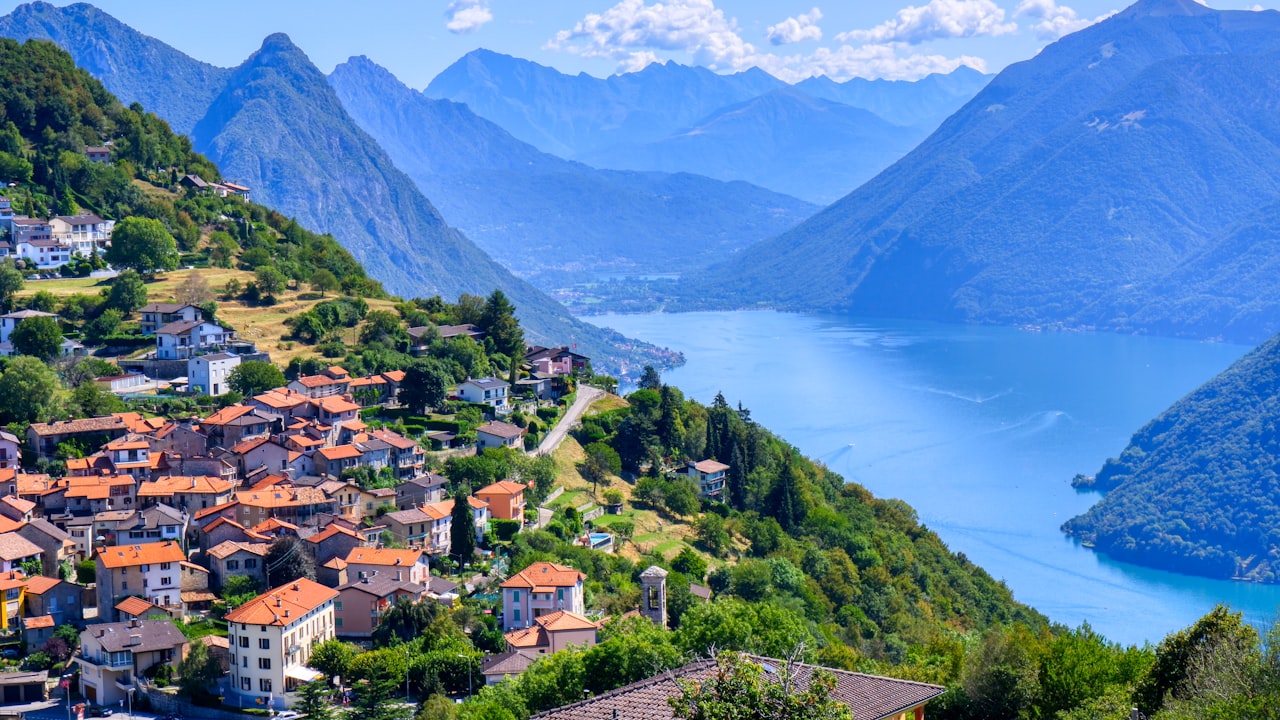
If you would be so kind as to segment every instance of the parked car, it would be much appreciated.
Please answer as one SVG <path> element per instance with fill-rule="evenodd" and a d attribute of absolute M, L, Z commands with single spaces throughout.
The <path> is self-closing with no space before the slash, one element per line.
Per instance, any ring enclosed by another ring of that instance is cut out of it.
<path fill-rule="evenodd" d="M 88 707 L 86 714 L 90 717 L 109 717 L 113 714 L 113 710 L 111 708 L 99 705 L 93 705 Z"/>

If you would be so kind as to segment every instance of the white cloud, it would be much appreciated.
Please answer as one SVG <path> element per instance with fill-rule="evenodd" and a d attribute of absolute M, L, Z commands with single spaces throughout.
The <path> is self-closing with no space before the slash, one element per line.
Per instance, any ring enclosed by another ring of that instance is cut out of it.
<path fill-rule="evenodd" d="M 1005 23 L 1005 11 L 990 0 L 932 0 L 923 7 L 909 6 L 898 11 L 894 18 L 868 30 L 855 30 L 839 34 L 836 39 L 841 42 L 850 41 L 875 44 L 896 42 L 917 44 L 937 39 L 1003 35 L 1017 30 L 1016 23 Z"/>
<path fill-rule="evenodd" d="M 493 15 L 488 6 L 488 0 L 455 0 L 448 5 L 445 12 L 446 27 L 449 31 L 456 34 L 469 33 L 474 31 L 493 20 Z"/>
<path fill-rule="evenodd" d="M 602 13 L 590 13 L 568 30 L 559 31 L 543 48 L 568 52 L 585 57 L 614 59 L 620 72 L 631 72 L 659 59 L 659 53 L 687 52 L 694 64 L 718 71 L 740 71 L 756 66 L 790 83 L 817 75 L 826 75 L 838 80 L 860 77 L 914 80 L 934 72 L 949 72 L 964 64 L 985 72 L 985 63 L 981 58 L 966 56 L 951 58 L 941 55 L 899 54 L 909 46 L 902 42 L 873 42 L 855 46 L 847 44 L 835 48 L 821 47 L 809 54 L 781 55 L 761 51 L 741 37 L 736 21 L 714 5 L 714 0 L 674 0 L 645 4 L 645 0 L 622 0 Z M 822 16 L 816 7 L 811 12 L 794 19 L 798 27 L 808 21 L 814 34 L 821 33 L 815 24 Z M 791 18 L 769 30 L 788 24 Z M 966 0 L 933 0 L 959 2 Z"/>
<path fill-rule="evenodd" d="M 1092 19 L 1079 18 L 1073 8 L 1063 5 L 1057 5 L 1055 0 L 1021 0 L 1014 12 L 1014 18 L 1026 18 L 1034 22 L 1030 27 L 1041 40 L 1053 41 L 1103 20 L 1115 14 L 1115 10 Z"/>
<path fill-rule="evenodd" d="M 817 41 L 821 39 L 823 33 L 817 23 L 823 16 L 819 8 L 815 7 L 808 13 L 801 14 L 795 17 L 790 17 L 777 24 L 771 26 L 766 29 L 766 37 L 773 46 L 789 44 L 808 40 Z"/>

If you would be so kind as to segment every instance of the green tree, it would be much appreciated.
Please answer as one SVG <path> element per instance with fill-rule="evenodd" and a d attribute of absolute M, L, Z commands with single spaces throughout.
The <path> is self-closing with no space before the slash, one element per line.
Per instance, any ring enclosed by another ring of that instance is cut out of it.
<path fill-rule="evenodd" d="M 329 639 L 314 646 L 308 665 L 325 674 L 330 681 L 335 677 L 348 678 L 351 662 L 362 652 L 358 646 L 335 639 Z"/>
<path fill-rule="evenodd" d="M 254 598 L 261 593 L 262 589 L 260 581 L 251 575 L 230 575 L 224 580 L 220 589 L 220 595 L 231 608 L 237 607 Z"/>
<path fill-rule="evenodd" d="M 303 545 L 301 540 L 294 536 L 285 535 L 278 538 L 271 543 L 263 562 L 268 585 L 274 587 L 302 578 L 315 580 L 315 566 L 314 561 Z"/>
<path fill-rule="evenodd" d="M 340 282 L 333 272 L 325 268 L 320 268 L 313 273 L 309 281 L 311 289 L 318 292 L 323 296 L 327 293 L 337 291 L 341 286 Z"/>
<path fill-rule="evenodd" d="M 593 493 L 596 485 L 609 482 L 609 477 L 621 473 L 622 465 L 620 457 L 614 449 L 604 442 L 594 442 L 589 444 L 584 448 L 585 458 L 578 465 L 581 475 L 593 485 Z"/>
<path fill-rule="evenodd" d="M 688 720 L 853 720 L 852 709 L 830 697 L 837 681 L 831 673 L 823 670 L 815 671 L 807 686 L 802 689 L 794 680 L 797 669 L 788 663 L 778 668 L 767 677 L 763 667 L 738 653 L 722 652 L 716 657 L 716 666 L 708 678 L 699 682 L 679 679 L 680 693 L 669 700 L 674 717 Z"/>
<path fill-rule="evenodd" d="M 128 269 L 123 271 L 112 280 L 109 290 L 106 294 L 106 307 L 115 309 L 124 314 L 128 315 L 147 304 L 148 297 L 146 288 L 142 278 L 135 270 Z"/>
<path fill-rule="evenodd" d="M 525 351 L 523 332 L 515 315 L 515 309 L 501 290 L 494 290 L 486 300 L 479 324 L 485 331 L 488 339 L 492 340 L 495 351 L 511 358 L 523 358 Z"/>
<path fill-rule="evenodd" d="M 401 324 L 400 318 L 394 313 L 383 310 L 373 310 L 366 316 L 364 325 L 361 329 L 359 339 L 362 345 L 382 344 L 392 349 L 405 346 L 408 336 Z"/>
<path fill-rule="evenodd" d="M 1197 659 L 1206 649 L 1218 647 L 1256 646 L 1258 638 L 1255 630 L 1244 623 L 1242 613 L 1233 613 L 1220 604 L 1190 627 L 1167 636 L 1156 646 L 1154 663 L 1135 689 L 1133 696 L 1135 705 L 1145 714 L 1152 715 L 1161 709 L 1170 696 L 1180 691 L 1186 682 Z"/>
<path fill-rule="evenodd" d="M 452 510 L 450 555 L 462 566 L 469 564 L 475 552 L 476 540 L 476 532 L 472 509 L 469 502 L 469 490 L 460 486 L 454 497 L 454 506 Z"/>
<path fill-rule="evenodd" d="M 23 274 L 16 269 L 12 260 L 6 260 L 0 264 L 0 311 L 7 313 L 12 311 L 14 307 L 14 299 L 17 293 L 23 289 L 25 283 Z"/>
<path fill-rule="evenodd" d="M 159 220 L 140 217 L 127 217 L 116 224 L 112 234 L 112 243 L 106 254 L 107 261 L 118 268 L 131 268 L 144 275 L 150 276 L 161 270 L 171 270 L 177 267 L 179 257 L 176 240 Z"/>
<path fill-rule="evenodd" d="M 256 286 L 262 295 L 273 297 L 283 292 L 287 285 L 288 278 L 273 266 L 266 266 L 258 269 L 255 274 L 255 280 Z"/>
<path fill-rule="evenodd" d="M 76 386 L 71 395 L 71 404 L 74 415 L 82 417 L 100 417 L 118 412 L 123 412 L 126 408 L 124 402 L 106 388 L 93 381 L 88 381 Z"/>
<path fill-rule="evenodd" d="M 202 643 L 192 643 L 186 657 L 179 662 L 177 669 L 179 676 L 178 684 L 181 692 L 191 698 L 205 696 L 222 675 L 220 661 L 208 651 L 208 647 Z"/>
<path fill-rule="evenodd" d="M 609 622 L 602 631 L 599 644 L 585 652 L 586 688 L 594 694 L 599 694 L 630 683 L 654 676 L 683 664 L 685 655 L 675 646 L 673 634 L 643 617 L 632 616 L 618 618 Z"/>
<path fill-rule="evenodd" d="M 225 268 L 233 267 L 235 256 L 240 251 L 240 246 L 231 235 L 223 231 L 216 231 L 210 235 L 209 246 L 210 259 L 216 267 Z"/>
<path fill-rule="evenodd" d="M 651 365 L 645 365 L 643 369 L 641 377 L 638 382 L 639 389 L 644 390 L 660 391 L 662 387 L 661 377 L 659 371 Z"/>
<path fill-rule="evenodd" d="M 394 701 L 397 690 L 404 681 L 408 667 L 407 654 L 397 649 L 381 649 L 362 653 L 353 659 L 349 671 L 353 684 L 359 683 L 353 706 L 361 720 L 391 720 L 405 716 Z"/>
<path fill-rule="evenodd" d="M 415 360 L 405 370 L 405 377 L 401 384 L 398 397 L 401 404 L 415 411 L 423 411 L 442 405 L 446 399 L 450 380 L 449 373 L 438 360 L 431 358 L 422 358 Z"/>
<path fill-rule="evenodd" d="M 672 559 L 671 564 L 672 569 L 699 581 L 706 575 L 708 565 L 706 561 L 691 548 L 686 546 Z"/>
<path fill-rule="evenodd" d="M 413 603 L 402 596 L 384 613 L 373 633 L 374 644 L 384 646 L 397 642 L 409 642 L 423 634 L 436 619 L 440 612 L 436 603 Z"/>
<path fill-rule="evenodd" d="M 85 337 L 91 343 L 97 343 L 102 342 L 104 338 L 118 333 L 123 319 L 123 312 L 113 307 L 105 309 L 99 316 L 85 325 Z"/>
<path fill-rule="evenodd" d="M 16 351 L 21 354 L 38 358 L 47 362 L 60 356 L 63 336 L 56 320 L 48 316 L 27 317 L 19 322 L 11 335 L 11 340 Z"/>
<path fill-rule="evenodd" d="M 303 684 L 297 690 L 299 701 L 297 707 L 297 711 L 310 720 L 331 720 L 334 716 L 334 709 L 330 699 L 332 688 L 324 680 L 317 680 Z"/>
<path fill-rule="evenodd" d="M 55 373 L 36 357 L 21 356 L 12 359 L 0 377 L 0 409 L 7 420 L 28 423 L 48 420 L 53 414 L 57 406 L 55 401 L 59 388 L 59 382 Z"/>
<path fill-rule="evenodd" d="M 275 364 L 268 362 L 251 360 L 242 362 L 232 370 L 228 377 L 228 384 L 231 389 L 247 398 L 260 394 L 274 388 L 280 387 L 286 384 L 283 372 Z"/>

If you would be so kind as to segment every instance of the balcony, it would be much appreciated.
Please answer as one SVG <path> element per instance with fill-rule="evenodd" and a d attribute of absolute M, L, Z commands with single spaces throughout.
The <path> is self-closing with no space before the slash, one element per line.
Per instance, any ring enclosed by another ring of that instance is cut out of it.
<path fill-rule="evenodd" d="M 132 654 L 128 652 L 103 654 L 95 656 L 84 656 L 83 660 L 91 664 L 102 667 L 115 669 L 122 668 L 131 668 L 133 664 Z"/>

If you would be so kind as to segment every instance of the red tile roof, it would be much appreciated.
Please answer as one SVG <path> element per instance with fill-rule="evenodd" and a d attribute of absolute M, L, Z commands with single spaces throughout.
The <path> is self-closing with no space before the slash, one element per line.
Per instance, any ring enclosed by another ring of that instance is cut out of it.
<path fill-rule="evenodd" d="M 247 602 L 224 616 L 227 621 L 247 624 L 285 626 L 290 624 L 338 596 L 337 591 L 305 578 L 301 578 L 290 583 L 273 589 Z"/>
<path fill-rule="evenodd" d="M 564 587 L 573 587 L 587 578 L 584 574 L 570 567 L 548 562 L 539 561 L 532 564 L 502 583 L 500 587 L 507 588 Z"/>
<path fill-rule="evenodd" d="M 136 617 L 140 617 L 151 610 L 159 608 L 155 605 L 139 597 L 128 597 L 115 605 L 115 608 L 125 614 Z"/>
<path fill-rule="evenodd" d="M 184 552 L 177 542 L 171 540 L 161 542 L 107 547 L 98 553 L 98 560 L 107 568 L 131 567 L 146 564 L 169 562 L 180 562 L 187 559 Z"/>

